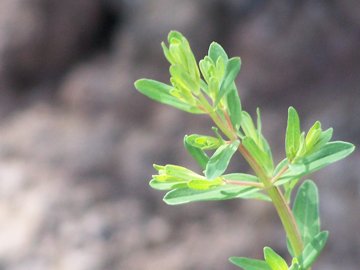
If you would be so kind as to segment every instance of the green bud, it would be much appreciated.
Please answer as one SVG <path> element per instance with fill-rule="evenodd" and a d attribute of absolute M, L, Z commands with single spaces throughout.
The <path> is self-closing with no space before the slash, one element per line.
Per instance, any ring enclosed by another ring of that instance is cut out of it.
<path fill-rule="evenodd" d="M 205 179 L 204 177 L 186 168 L 180 166 L 174 165 L 166 165 L 165 168 L 165 174 L 181 178 L 182 179 L 190 180 L 191 179 Z"/>
<path fill-rule="evenodd" d="M 300 141 L 299 148 L 295 156 L 295 160 L 296 158 L 303 157 L 306 153 L 307 151 L 305 139 L 305 132 L 302 132 L 300 136 Z"/>
<path fill-rule="evenodd" d="M 316 143 L 317 143 L 320 137 L 322 132 L 321 127 L 321 123 L 318 121 L 315 122 L 315 123 L 310 129 L 306 136 L 306 147 L 307 151 L 311 151 Z"/>
<path fill-rule="evenodd" d="M 193 146 L 202 150 L 206 150 L 217 149 L 222 143 L 219 138 L 217 138 L 209 136 L 205 136 L 196 134 L 191 134 L 193 135 L 186 136 L 185 139 L 187 143 Z"/>
<path fill-rule="evenodd" d="M 217 178 L 213 180 L 192 180 L 187 183 L 187 186 L 192 189 L 197 190 L 207 190 L 213 187 L 218 186 L 223 184 L 223 180 L 221 178 Z"/>
<path fill-rule="evenodd" d="M 195 94 L 198 94 L 200 90 L 200 73 L 197 65 L 196 60 L 190 47 L 189 43 L 185 37 L 179 32 L 175 31 L 171 31 L 168 36 L 169 47 L 166 47 L 164 42 L 161 44 L 163 49 L 164 54 L 166 58 L 172 66 L 176 66 L 177 71 L 173 71 L 172 75 L 180 81 L 184 80 L 183 84 L 184 83 L 189 90 Z"/>

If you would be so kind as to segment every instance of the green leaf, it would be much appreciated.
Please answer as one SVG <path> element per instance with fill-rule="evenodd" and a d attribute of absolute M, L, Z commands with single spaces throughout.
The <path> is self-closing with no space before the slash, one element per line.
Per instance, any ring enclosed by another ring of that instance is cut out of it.
<path fill-rule="evenodd" d="M 231 185 L 222 185 L 206 190 L 196 190 L 188 188 L 183 188 L 175 189 L 167 193 L 164 198 L 164 202 L 170 205 L 175 205 L 193 202 L 200 201 L 226 200 L 230 199 L 239 198 L 245 198 L 250 194 L 259 191 L 259 189 L 254 187 L 246 187 Z"/>
<path fill-rule="evenodd" d="M 243 194 L 242 194 L 236 197 L 238 198 L 247 199 L 251 199 L 260 200 L 262 201 L 271 202 L 271 198 L 267 195 L 261 192 L 251 192 Z"/>
<path fill-rule="evenodd" d="M 324 146 L 327 143 L 331 140 L 333 134 L 333 130 L 334 129 L 330 128 L 326 130 L 321 132 L 320 136 L 317 143 L 314 146 L 312 150 L 312 152 L 314 152 L 318 150 Z"/>
<path fill-rule="evenodd" d="M 225 63 L 228 61 L 228 57 L 225 51 L 220 44 L 216 43 L 217 42 L 212 42 L 209 47 L 208 54 L 208 56 L 212 59 L 214 63 L 216 63 L 219 57 L 223 59 Z"/>
<path fill-rule="evenodd" d="M 170 94 L 170 92 L 173 88 L 173 87 L 157 81 L 149 79 L 141 79 L 136 81 L 134 85 L 137 90 L 149 98 L 164 104 L 169 105 L 178 109 L 191 113 L 199 114 L 205 113 L 198 108 L 183 102 L 178 99 Z"/>
<path fill-rule="evenodd" d="M 269 247 L 265 247 L 264 250 L 264 256 L 265 260 L 272 270 L 288 270 L 288 266 L 285 260 L 273 250 Z"/>
<path fill-rule="evenodd" d="M 205 175 L 207 179 L 213 179 L 217 177 L 222 175 L 223 173 L 227 168 L 232 156 L 237 150 L 240 143 L 237 139 L 230 144 L 221 145 L 215 152 L 208 162 L 205 171 Z"/>
<path fill-rule="evenodd" d="M 259 164 L 263 166 L 269 176 L 273 174 L 273 162 L 272 157 L 268 155 L 269 154 L 259 148 L 259 146 L 255 143 L 253 139 L 249 137 L 245 137 L 242 141 L 242 143 L 244 146 L 250 153 L 258 163 Z"/>
<path fill-rule="evenodd" d="M 258 132 L 250 115 L 246 111 L 242 111 L 242 123 L 241 127 L 245 134 L 247 136 L 251 138 L 258 144 Z"/>
<path fill-rule="evenodd" d="M 296 111 L 293 107 L 289 107 L 288 112 L 288 118 L 286 131 L 286 135 L 285 144 L 286 154 L 289 160 L 292 160 L 295 156 L 299 148 L 301 131 L 300 128 L 300 122 L 299 117 Z"/>
<path fill-rule="evenodd" d="M 294 202 L 293 209 L 294 216 L 299 229 L 300 234 L 302 238 L 304 245 L 307 245 L 320 231 L 319 203 L 318 190 L 316 184 L 310 180 L 306 180 L 300 187 L 298 191 Z"/>
<path fill-rule="evenodd" d="M 315 152 L 307 156 L 296 161 L 296 163 L 289 165 L 292 172 L 296 172 L 300 175 L 303 175 L 311 173 L 329 165 L 346 157 L 354 151 L 355 147 L 353 144 L 345 142 L 340 141 L 331 142 L 326 144 L 322 148 Z"/>
<path fill-rule="evenodd" d="M 205 55 L 204 59 L 200 60 L 199 63 L 200 70 L 206 82 L 209 83 L 211 76 L 212 78 L 212 73 L 214 69 L 214 65 L 215 65 L 213 61 L 212 61 L 210 57 L 206 56 Z M 208 92 L 207 90 L 206 92 Z"/>
<path fill-rule="evenodd" d="M 200 81 L 195 81 L 190 75 L 190 74 L 186 72 L 182 66 L 178 65 L 171 65 L 169 69 L 170 73 L 172 77 L 176 78 L 176 82 L 183 88 L 187 89 L 190 92 L 198 92 L 200 87 Z"/>
<path fill-rule="evenodd" d="M 219 103 L 223 96 L 226 96 L 232 88 L 232 86 L 240 70 L 241 63 L 240 58 L 236 57 L 229 59 L 227 66 L 226 67 L 226 71 L 223 80 L 221 84 L 220 90 L 218 94 L 214 103 L 215 107 Z"/>
<path fill-rule="evenodd" d="M 302 253 L 298 259 L 300 264 L 301 268 L 305 270 L 312 266 L 312 265 L 316 260 L 325 246 L 326 243 L 328 238 L 328 233 L 327 231 L 323 231 L 316 235 L 311 242 L 306 245 Z"/>
<path fill-rule="evenodd" d="M 258 107 L 256 111 L 257 115 L 257 135 L 259 142 L 260 142 L 262 135 L 262 128 L 261 113 L 259 108 Z"/>
<path fill-rule="evenodd" d="M 200 79 L 199 69 L 198 71 L 197 63 L 189 44 L 188 40 L 179 32 L 175 31 L 171 31 L 168 35 L 169 49 L 164 51 L 166 57 L 172 65 L 179 65 L 183 67 L 191 77 L 198 83 Z M 199 91 L 194 89 L 195 92 Z"/>
<path fill-rule="evenodd" d="M 232 173 L 230 174 L 226 174 L 222 176 L 225 180 L 239 181 L 256 182 L 260 182 L 257 176 L 243 173 Z"/>
<path fill-rule="evenodd" d="M 170 190 L 178 188 L 182 188 L 187 187 L 187 183 L 185 181 L 183 182 L 167 182 L 159 181 L 155 179 L 152 179 L 149 183 L 149 184 L 153 189 L 162 190 Z"/>
<path fill-rule="evenodd" d="M 317 143 L 322 132 L 321 127 L 321 123 L 318 121 L 316 121 L 313 126 L 309 129 L 309 131 L 306 136 L 305 143 L 306 141 L 306 148 L 307 152 L 313 151 L 312 150 L 313 148 L 316 143 Z"/>
<path fill-rule="evenodd" d="M 354 151 L 355 147 L 353 144 L 345 142 L 338 141 L 328 143 L 318 150 L 304 157 L 299 159 L 293 164 L 289 164 L 289 169 L 275 184 L 279 186 L 288 182 L 294 179 L 299 178 L 321 169 L 327 166 L 348 156 Z"/>
<path fill-rule="evenodd" d="M 238 266 L 244 269 L 245 270 L 271 270 L 271 269 L 265 261 L 241 257 L 232 257 L 228 259 L 230 260 L 230 262 L 237 266 Z"/>
<path fill-rule="evenodd" d="M 235 83 L 233 83 L 232 88 L 229 92 L 226 97 L 227 110 L 229 114 L 231 122 L 233 126 L 236 131 L 239 130 L 240 126 L 241 126 L 242 114 L 241 102 L 238 93 Z"/>
<path fill-rule="evenodd" d="M 209 158 L 205 152 L 201 149 L 194 146 L 188 141 L 188 136 L 185 136 L 184 139 L 184 145 L 186 149 L 189 153 L 196 161 L 202 169 L 205 169 L 208 162 Z"/>

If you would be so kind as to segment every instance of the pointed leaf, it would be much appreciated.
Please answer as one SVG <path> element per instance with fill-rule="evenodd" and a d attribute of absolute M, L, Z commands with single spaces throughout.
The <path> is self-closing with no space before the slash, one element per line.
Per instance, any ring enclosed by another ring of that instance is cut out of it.
<path fill-rule="evenodd" d="M 196 107 L 190 105 L 181 101 L 175 97 L 170 94 L 170 92 L 173 88 L 170 86 L 160 82 L 154 80 L 146 79 L 140 79 L 135 82 L 135 88 L 140 92 L 149 98 L 164 104 L 169 105 L 178 109 L 191 113 L 199 114 L 204 113 Z"/>
<path fill-rule="evenodd" d="M 245 134 L 247 136 L 251 138 L 257 143 L 258 143 L 258 132 L 250 115 L 246 111 L 242 111 L 242 123 L 241 127 Z"/>
<path fill-rule="evenodd" d="M 299 117 L 296 111 L 293 107 L 289 107 L 288 112 L 288 119 L 287 124 L 286 135 L 285 144 L 286 154 L 289 160 L 292 160 L 295 156 L 297 151 L 298 151 L 300 140 L 301 131 L 300 128 L 300 122 Z"/>
<path fill-rule="evenodd" d="M 311 173 L 329 165 L 348 156 L 353 152 L 355 148 L 353 144 L 345 142 L 340 141 L 331 142 L 326 144 L 322 148 L 315 152 L 301 159 L 297 160 L 295 164 L 290 165 L 291 171 L 296 172 L 303 175 Z"/>
<path fill-rule="evenodd" d="M 228 59 L 228 57 L 225 51 L 220 44 L 216 43 L 217 42 L 212 42 L 210 46 L 209 45 L 208 55 L 213 61 L 215 64 L 220 56 L 225 62 L 226 63 Z"/>
<path fill-rule="evenodd" d="M 240 98 L 239 97 L 237 89 L 235 83 L 233 83 L 232 88 L 226 97 L 227 109 L 228 112 L 233 126 L 236 131 L 239 130 L 241 123 L 242 115 L 241 111 L 242 111 Z"/>
<path fill-rule="evenodd" d="M 279 255 L 273 250 L 269 247 L 265 247 L 264 250 L 264 256 L 265 260 L 272 270 L 288 270 L 288 267 L 286 261 Z"/>
<path fill-rule="evenodd" d="M 197 190 L 186 188 L 175 189 L 167 193 L 164 198 L 164 202 L 170 205 L 175 205 L 193 202 L 200 201 L 226 200 L 230 199 L 239 198 L 250 194 L 259 191 L 259 189 L 254 187 L 246 187 L 230 185 L 223 185 L 219 186 L 206 190 Z"/>
<path fill-rule="evenodd" d="M 261 149 L 259 147 L 254 141 L 253 139 L 249 137 L 245 137 L 242 141 L 242 143 L 244 146 L 251 154 L 257 162 L 263 166 L 266 171 L 268 175 L 272 175 L 273 171 L 273 161 L 271 156 L 270 156 L 265 152 Z"/>
<path fill-rule="evenodd" d="M 300 187 L 294 202 L 293 211 L 295 218 L 297 224 L 299 229 L 300 234 L 303 240 L 304 245 L 307 245 L 320 231 L 319 203 L 318 190 L 315 183 L 310 180 L 306 180 Z"/>
<path fill-rule="evenodd" d="M 243 173 L 230 173 L 232 174 L 227 174 L 223 175 L 223 178 L 227 180 L 240 181 L 256 182 L 260 182 L 257 176 Z"/>
<path fill-rule="evenodd" d="M 219 147 L 215 152 L 208 162 L 205 170 L 205 174 L 207 179 L 213 179 L 219 176 L 221 176 L 226 169 L 233 155 L 237 150 L 240 143 L 237 139 L 230 144 L 226 144 Z"/>
<path fill-rule="evenodd" d="M 228 259 L 231 261 L 230 262 L 237 266 L 238 266 L 245 270 L 271 270 L 271 269 L 265 261 L 241 257 L 232 257 Z"/>
<path fill-rule="evenodd" d="M 214 103 L 215 107 L 219 103 L 221 99 L 231 91 L 232 87 L 233 84 L 240 70 L 241 63 L 240 58 L 236 57 L 229 59 L 227 66 L 226 67 L 226 71 L 219 92 Z"/>
<path fill-rule="evenodd" d="M 301 269 L 305 269 L 305 270 L 312 266 L 312 265 L 316 260 L 325 246 L 326 243 L 328 238 L 328 233 L 327 231 L 323 231 L 316 235 L 312 241 L 306 245 L 301 255 L 298 259 L 301 266 Z"/>
<path fill-rule="evenodd" d="M 331 140 L 333 133 L 333 128 L 330 128 L 326 130 L 321 132 L 320 136 L 317 143 L 314 146 L 312 150 L 312 152 L 314 152 L 320 149 Z"/>
<path fill-rule="evenodd" d="M 338 141 L 328 143 L 318 150 L 308 155 L 303 158 L 297 159 L 295 164 L 289 164 L 289 169 L 275 184 L 279 186 L 284 184 L 294 179 L 296 179 L 314 172 L 323 168 L 350 155 L 354 151 L 355 147 L 353 144 L 345 142 Z"/>

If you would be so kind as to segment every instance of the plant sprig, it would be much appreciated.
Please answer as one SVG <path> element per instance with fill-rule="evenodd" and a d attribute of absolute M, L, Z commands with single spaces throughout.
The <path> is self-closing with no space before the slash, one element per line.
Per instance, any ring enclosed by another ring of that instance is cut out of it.
<path fill-rule="evenodd" d="M 214 135 L 191 134 L 184 137 L 184 147 L 199 165 L 203 172 L 197 173 L 178 165 L 153 165 L 157 172 L 152 178 L 149 185 L 155 189 L 168 191 L 164 197 L 165 203 L 172 205 L 201 201 L 224 200 L 239 198 L 263 200 L 273 203 L 286 232 L 288 250 L 293 259 L 290 264 L 269 247 L 264 247 L 264 261 L 240 257 L 229 258 L 232 263 L 246 270 L 309 270 L 326 244 L 329 232 L 320 229 L 318 188 L 312 180 L 305 180 L 299 188 L 295 200 L 291 204 L 291 195 L 303 177 L 346 157 L 354 151 L 355 147 L 350 143 L 339 141 L 330 142 L 333 132 L 332 128 L 323 131 L 320 121 L 316 121 L 307 133 L 301 131 L 300 118 L 295 108 L 289 107 L 285 144 L 286 157 L 275 167 L 270 146 L 262 133 L 260 109 L 257 110 L 256 125 L 249 113 L 242 108 L 235 81 L 240 70 L 241 60 L 237 57 L 229 58 L 224 49 L 216 42 L 211 43 L 207 55 L 197 64 L 188 41 L 182 34 L 176 31 L 171 31 L 168 36 L 168 45 L 162 43 L 163 52 L 170 65 L 170 83 L 168 84 L 149 79 L 141 79 L 135 82 L 136 89 L 153 100 L 193 114 L 207 114 L 217 127 L 213 127 Z M 243 173 L 225 173 L 233 156 L 237 152 L 243 156 L 253 170 L 255 175 Z"/>

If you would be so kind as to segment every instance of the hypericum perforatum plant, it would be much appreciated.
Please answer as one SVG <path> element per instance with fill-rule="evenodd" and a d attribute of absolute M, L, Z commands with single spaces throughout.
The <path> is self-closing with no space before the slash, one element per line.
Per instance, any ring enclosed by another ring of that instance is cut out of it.
<path fill-rule="evenodd" d="M 141 79 L 135 82 L 135 88 L 145 95 L 154 100 L 193 114 L 208 114 L 216 126 L 212 128 L 215 136 L 194 134 L 184 136 L 184 146 L 204 172 L 198 173 L 178 165 L 153 165 L 157 172 L 150 182 L 150 186 L 155 189 L 168 191 L 163 199 L 169 206 L 199 201 L 225 200 L 238 198 L 262 200 L 273 204 L 283 225 L 287 239 L 287 248 L 293 260 L 289 263 L 269 247 L 264 247 L 264 260 L 259 260 L 241 257 L 231 257 L 230 262 L 246 270 L 309 270 L 324 247 L 328 237 L 328 231 L 321 231 L 320 227 L 318 190 L 316 184 L 309 179 L 302 182 L 292 203 L 292 193 L 303 177 L 344 158 L 354 151 L 354 145 L 340 141 L 331 141 L 333 128 L 323 130 L 320 121 L 315 122 L 308 132 L 301 131 L 298 113 L 293 107 L 289 107 L 285 144 L 286 157 L 278 165 L 274 165 L 271 149 L 262 132 L 260 110 L 257 109 L 256 125 L 250 115 L 242 108 L 235 81 L 240 69 L 241 62 L 239 57 L 229 58 L 223 48 L 216 42 L 211 43 L 207 55 L 197 64 L 187 39 L 179 32 L 171 31 L 168 36 L 168 45 L 162 43 L 163 52 L 170 65 L 170 85 L 149 79 Z M 237 173 L 225 173 L 231 159 L 236 152 L 241 154 L 253 170 L 255 174 Z"/>

